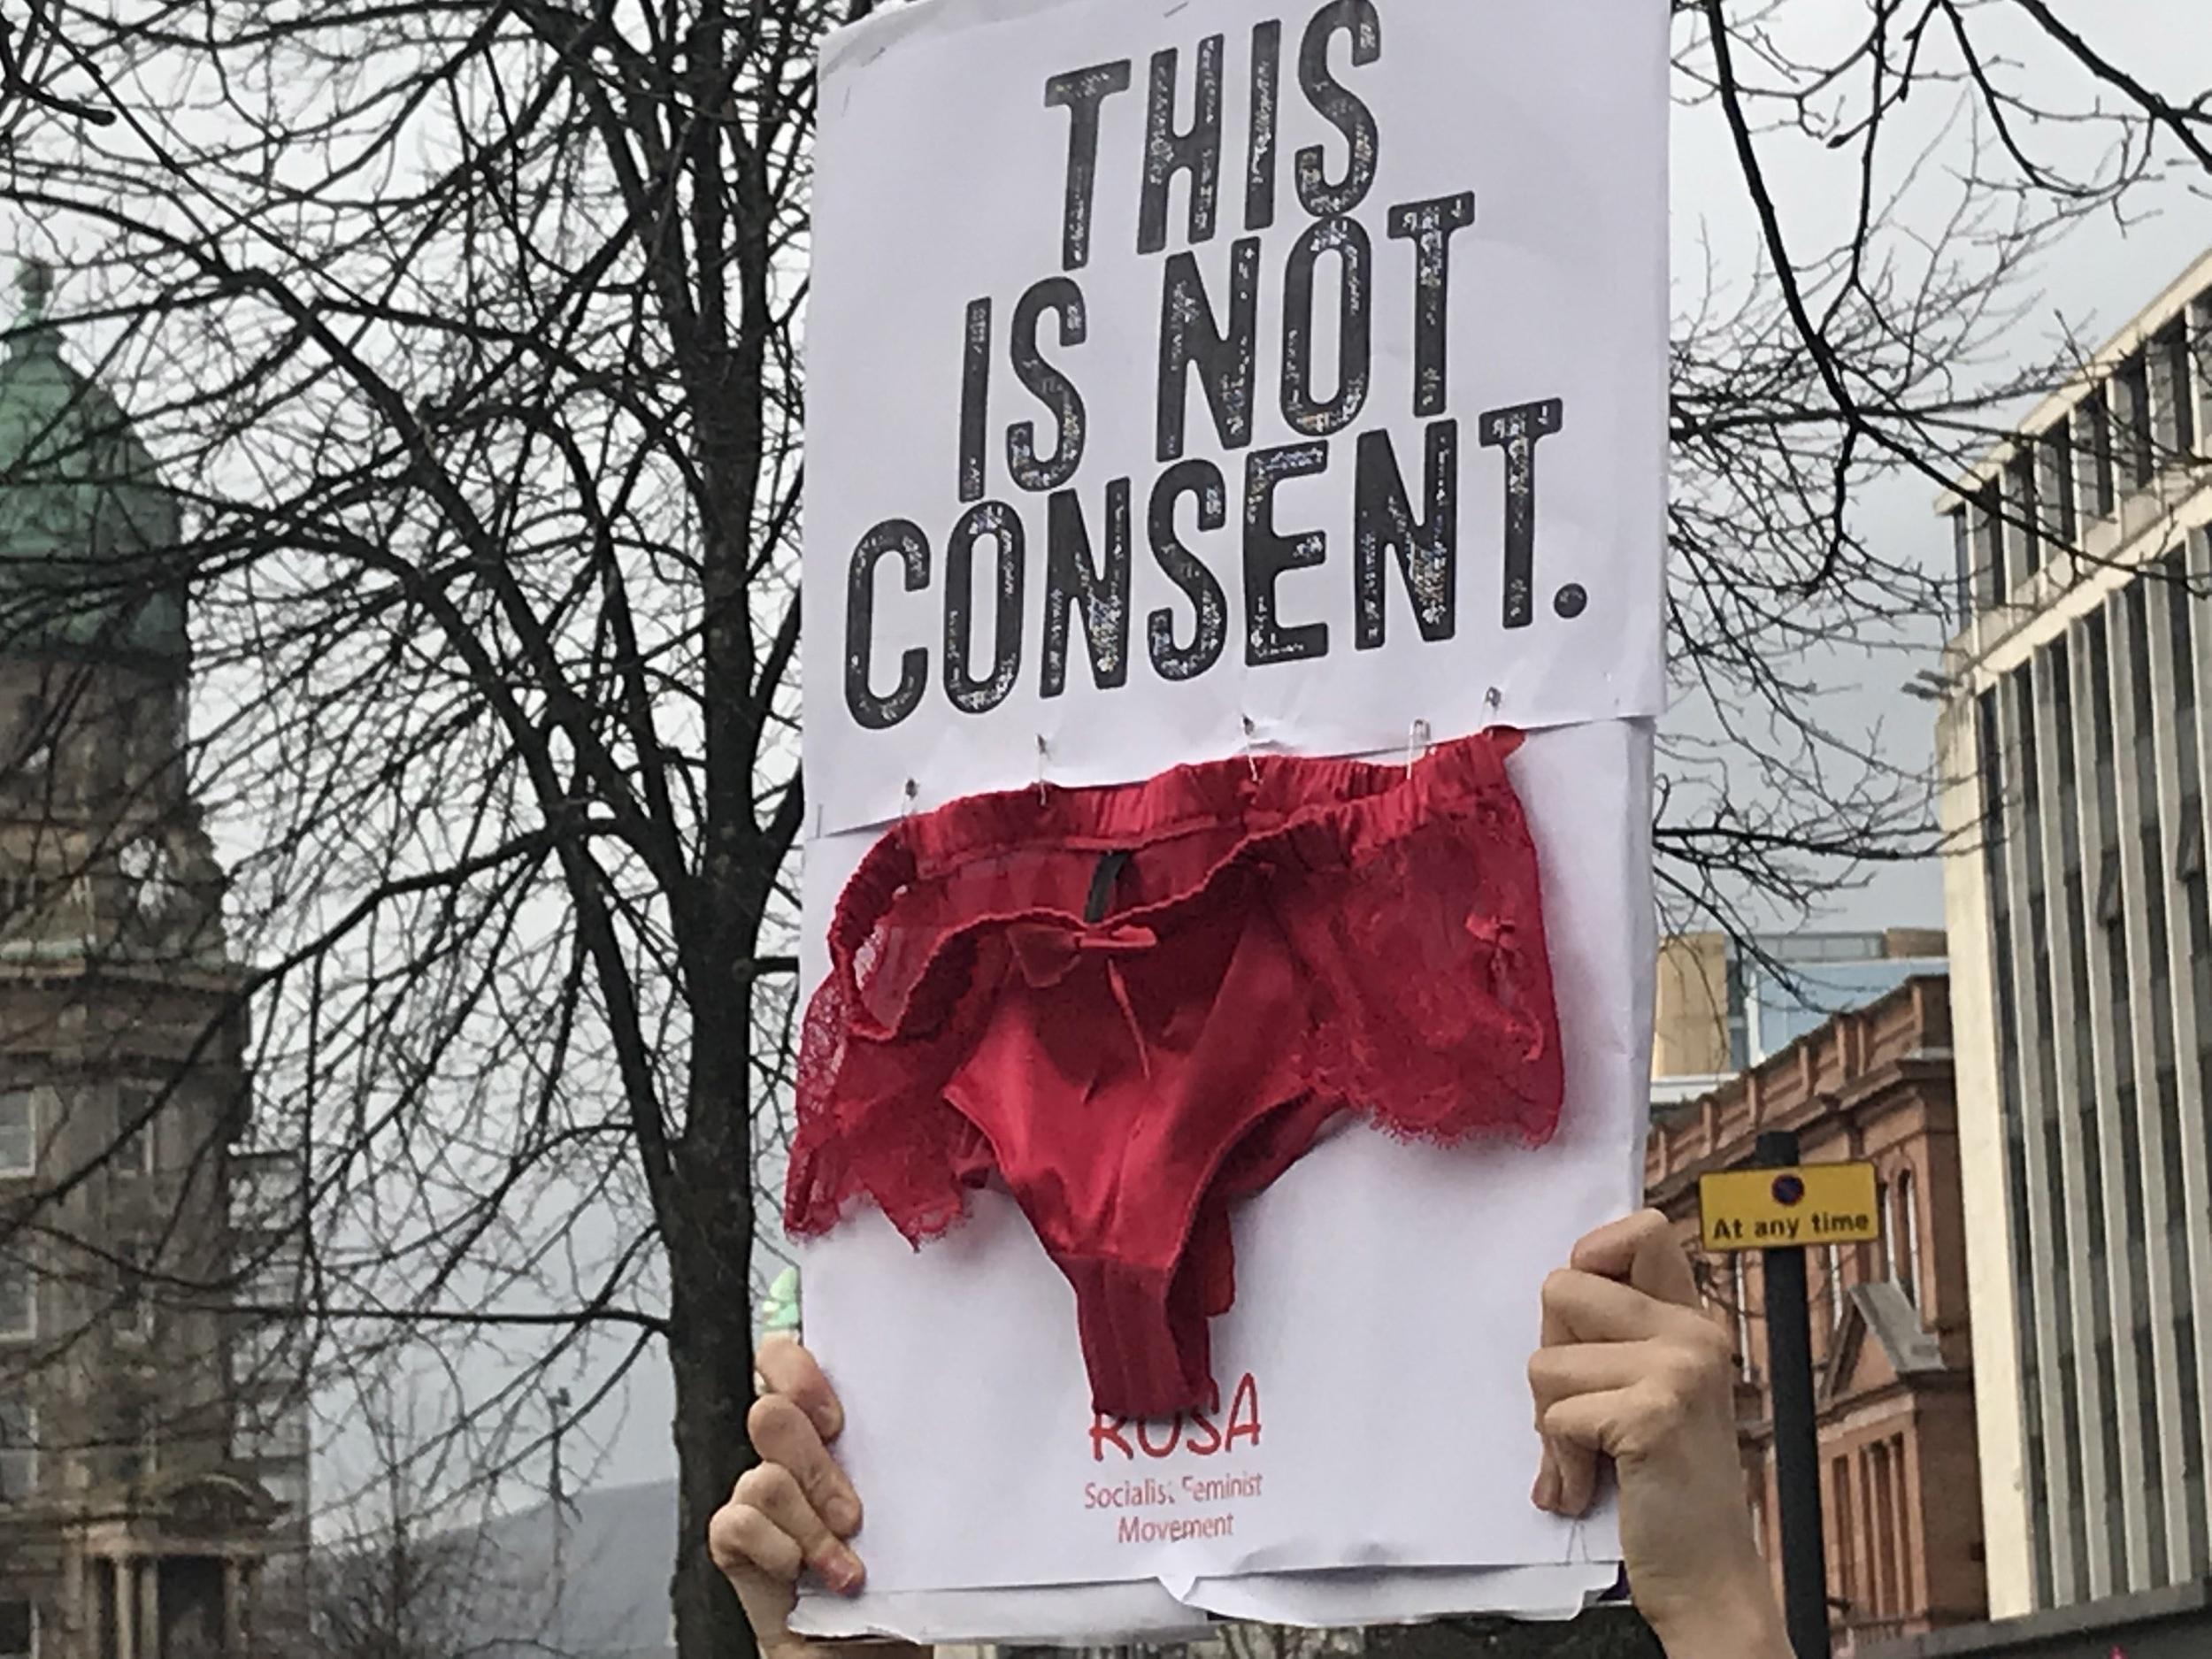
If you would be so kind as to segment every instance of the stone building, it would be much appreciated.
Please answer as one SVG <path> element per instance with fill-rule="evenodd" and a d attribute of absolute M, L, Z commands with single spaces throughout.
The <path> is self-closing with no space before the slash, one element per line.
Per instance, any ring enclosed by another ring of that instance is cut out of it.
<path fill-rule="evenodd" d="M 1694 1249 L 1700 1235 L 1698 1180 L 1705 1173 L 1750 1166 L 1761 1132 L 1795 1130 L 1806 1163 L 1869 1160 L 1877 1165 L 1885 1234 L 1882 1243 L 1808 1251 L 1827 1564 L 1839 1652 L 1847 1655 L 1873 1642 L 1979 1618 L 1985 1613 L 1970 1340 L 1946 979 L 1919 975 L 1864 1008 L 1838 1016 L 1689 1107 L 1660 1113 L 1647 1153 L 1647 1191 Z M 1732 1323 L 1740 1368 L 1738 1409 L 1745 1474 L 1763 1548 L 1779 1571 L 1763 1277 L 1758 1256 L 1699 1256 L 1699 1270 L 1718 1314 Z"/>
<path fill-rule="evenodd" d="M 1942 498 L 1956 561 L 1960 625 L 1933 682 L 1943 702 L 1939 743 L 1972 1286 L 1984 1356 L 1977 1381 L 1993 1610 L 2008 1617 L 2147 1593 L 2212 1577 L 2212 1390 L 2205 1373 L 2212 1326 L 2212 880 L 2207 857 L 2212 710 L 2212 253 L 2206 254 L 2096 352 Z"/>
<path fill-rule="evenodd" d="M 179 508 L 112 396 L 70 365 L 35 269 L 24 283 L 28 305 L 0 361 L 0 1659 L 169 1659 L 247 1651 L 269 1562 L 296 1558 L 304 1540 L 306 1449 L 290 1209 L 300 1196 L 280 1160 L 251 1156 L 244 967 L 229 955 L 221 918 L 226 881 L 187 780 L 188 647 Z"/>

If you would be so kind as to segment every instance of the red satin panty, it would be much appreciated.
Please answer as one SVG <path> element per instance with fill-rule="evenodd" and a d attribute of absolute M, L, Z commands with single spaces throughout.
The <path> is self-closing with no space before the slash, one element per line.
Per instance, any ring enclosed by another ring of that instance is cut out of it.
<path fill-rule="evenodd" d="M 1130 1417 L 1201 1408 L 1212 1395 L 1207 1324 L 1234 1300 L 1230 1210 L 1294 1164 L 1339 1112 L 1349 1111 L 1394 1134 L 1450 1144 L 1486 1131 L 1539 1144 L 1555 1131 L 1564 1085 L 1532 844 L 1503 765 L 1519 738 L 1502 732 L 1444 744 L 1413 766 L 1277 757 L 1181 768 L 1135 787 L 974 796 L 896 826 L 871 851 L 841 896 L 830 932 L 832 971 L 810 1003 L 803 1040 L 785 1220 L 795 1234 L 824 1233 L 858 1199 L 874 1202 L 915 1243 L 942 1233 L 964 1215 L 968 1190 L 998 1177 L 1073 1290 L 1095 1407 Z"/>

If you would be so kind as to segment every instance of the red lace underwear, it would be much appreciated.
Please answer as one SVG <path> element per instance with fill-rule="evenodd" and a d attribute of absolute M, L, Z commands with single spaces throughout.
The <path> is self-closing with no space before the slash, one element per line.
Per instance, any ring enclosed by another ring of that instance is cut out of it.
<path fill-rule="evenodd" d="M 1343 1110 L 1395 1134 L 1449 1144 L 1487 1131 L 1540 1144 L 1555 1129 L 1564 1085 L 1532 842 L 1503 766 L 1519 735 L 1497 732 L 1443 744 L 1414 766 L 1270 757 L 1185 767 L 1132 787 L 1017 792 L 962 800 L 894 828 L 867 856 L 841 897 L 830 930 L 831 972 L 806 1010 L 785 1215 L 794 1234 L 825 1233 L 859 1198 L 872 1202 L 917 1245 L 957 1223 L 971 1189 L 998 1175 L 1075 1291 L 1079 1331 L 1097 1409 L 1135 1417 L 1204 1408 L 1213 1398 L 1206 1324 L 1234 1298 L 1230 1207 L 1277 1179 Z"/>

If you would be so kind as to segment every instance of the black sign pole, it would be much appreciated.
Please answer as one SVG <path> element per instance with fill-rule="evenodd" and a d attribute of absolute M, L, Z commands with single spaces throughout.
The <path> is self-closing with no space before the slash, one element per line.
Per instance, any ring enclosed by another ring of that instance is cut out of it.
<path fill-rule="evenodd" d="M 1831 1659 L 1814 1378 L 1811 1360 L 1805 1249 L 1794 1247 L 1763 1251 L 1765 1318 L 1768 1334 L 1777 1487 L 1787 1631 L 1797 1659 Z M 1789 1169 L 1800 1162 L 1799 1139 L 1794 1132 L 1767 1132 L 1758 1137 L 1755 1156 L 1762 1166 Z"/>

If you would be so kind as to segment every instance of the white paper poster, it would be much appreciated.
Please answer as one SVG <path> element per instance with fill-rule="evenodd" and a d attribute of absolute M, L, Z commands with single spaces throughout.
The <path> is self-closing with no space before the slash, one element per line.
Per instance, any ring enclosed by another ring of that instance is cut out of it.
<path fill-rule="evenodd" d="M 865 1210 L 807 1251 L 808 1337 L 849 1403 L 844 1456 L 867 1501 L 868 1597 L 807 1616 L 827 1627 L 964 1634 L 1105 1632 L 1141 1601 L 1108 1586 L 1154 1584 L 1178 1606 L 1343 1622 L 1502 1606 L 1560 1613 L 1616 1554 L 1609 1517 L 1570 1526 L 1529 1504 L 1538 1452 L 1524 1379 L 1542 1279 L 1581 1233 L 1639 1201 L 1651 1022 L 1650 718 L 1660 712 L 1665 402 L 1666 12 L 1642 0 L 924 0 L 835 37 L 825 55 L 808 352 L 805 984 L 823 979 L 826 919 L 845 881 L 886 823 L 988 790 L 1131 784 L 1184 763 L 1271 754 L 1376 756 L 1412 764 L 1427 744 L 1502 724 L 1533 732 L 1509 768 L 1536 841 L 1568 1083 L 1558 1133 L 1539 1150 L 1404 1145 L 1350 1122 L 1234 1214 L 1235 1306 L 1210 1326 L 1218 1410 L 1133 1424 L 1092 1412 L 1070 1289 L 1005 1192 L 979 1192 L 966 1225 L 917 1251 Z"/>
<path fill-rule="evenodd" d="M 1534 1509 L 1527 1495 L 1540 1458 L 1525 1371 L 1540 1335 L 1540 1284 L 1584 1233 L 1640 1202 L 1650 1031 L 1649 731 L 1638 725 L 1603 722 L 1537 733 L 1512 769 L 1545 869 L 1545 923 L 1569 1070 L 1560 1133 L 1535 1151 L 1408 1146 L 1355 1123 L 1324 1142 L 1235 1215 L 1236 1305 L 1210 1327 L 1222 1411 L 1164 1424 L 1127 1424 L 1092 1411 L 1071 1292 L 1009 1196 L 978 1193 L 971 1220 L 948 1238 L 912 1250 L 879 1216 L 867 1211 L 805 1252 L 806 1335 L 849 1407 L 841 1455 L 870 1509 L 862 1543 L 874 1593 L 1157 1580 L 1187 1603 L 1200 1580 L 1330 1568 L 1520 1567 L 1617 1559 L 1610 1517 L 1573 1525 Z M 824 914 L 872 836 L 864 833 L 815 844 L 803 875 L 808 913 Z M 818 981 L 824 957 L 811 929 L 803 975 Z"/>
<path fill-rule="evenodd" d="M 1435 733 L 1659 714 L 1666 383 L 1666 8 L 1641 0 L 929 0 L 838 36 L 825 56 L 807 345 L 806 784 L 818 836 L 1041 775 L 1064 786 L 1123 781 L 1244 747 L 1348 755 L 1402 748 L 1418 721 Z"/>

